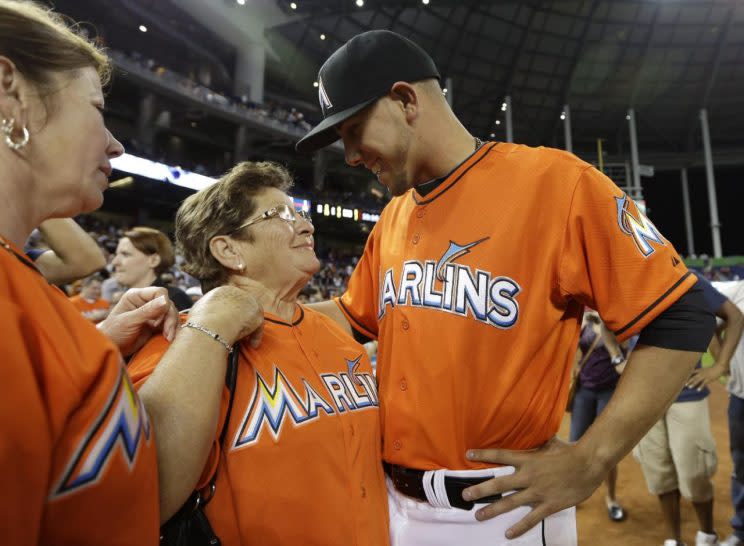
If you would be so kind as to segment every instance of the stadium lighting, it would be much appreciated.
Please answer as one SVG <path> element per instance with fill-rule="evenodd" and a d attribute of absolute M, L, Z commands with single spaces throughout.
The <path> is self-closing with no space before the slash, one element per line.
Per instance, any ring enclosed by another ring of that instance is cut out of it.
<path fill-rule="evenodd" d="M 319 87 L 319 84 L 316 80 L 315 82 L 314 80 L 313 85 L 315 88 Z"/>
<path fill-rule="evenodd" d="M 626 120 L 630 121 L 629 120 L 631 119 L 630 115 L 626 115 Z"/>
<path fill-rule="evenodd" d="M 144 33 L 148 30 L 146 26 L 142 25 L 139 25 L 139 30 Z"/>
<path fill-rule="evenodd" d="M 505 102 L 503 102 L 501 108 L 502 111 L 506 111 L 507 109 L 507 103 Z"/>
<path fill-rule="evenodd" d="M 431 0 L 422 0 L 422 2 L 424 5 L 428 5 L 430 1 Z"/>
<path fill-rule="evenodd" d="M 495 124 L 497 125 L 497 126 L 501 124 L 501 121 L 500 120 L 496 120 Z"/>
<path fill-rule="evenodd" d="M 325 40 L 326 39 L 326 35 L 324 34 L 320 34 L 320 38 L 321 40 Z"/>
<path fill-rule="evenodd" d="M 290 4 L 290 8 L 293 10 L 296 10 L 297 8 L 297 4 L 295 2 L 291 2 Z"/>
<path fill-rule="evenodd" d="M 241 5 L 245 5 L 245 0 L 236 0 L 237 4 Z"/>
<path fill-rule="evenodd" d="M 442 92 L 446 95 L 448 91 L 448 89 L 447 88 L 443 88 Z"/>
<path fill-rule="evenodd" d="M 364 0 L 356 0 L 356 5 L 361 8 L 362 7 L 364 6 Z"/>
<path fill-rule="evenodd" d="M 565 120 L 566 119 L 566 115 L 565 112 L 561 112 L 560 117 L 561 120 Z"/>
<path fill-rule="evenodd" d="M 491 133 L 490 136 L 491 138 L 495 138 L 495 133 Z"/>

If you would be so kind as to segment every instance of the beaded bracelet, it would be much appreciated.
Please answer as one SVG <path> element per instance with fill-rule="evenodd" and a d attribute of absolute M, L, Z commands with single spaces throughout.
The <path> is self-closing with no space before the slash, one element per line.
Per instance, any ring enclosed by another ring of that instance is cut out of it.
<path fill-rule="evenodd" d="M 230 355 L 234 348 L 228 343 L 218 334 L 197 323 L 190 321 L 188 321 L 181 326 L 181 329 L 188 327 L 199 331 L 204 333 L 224 346 Z"/>

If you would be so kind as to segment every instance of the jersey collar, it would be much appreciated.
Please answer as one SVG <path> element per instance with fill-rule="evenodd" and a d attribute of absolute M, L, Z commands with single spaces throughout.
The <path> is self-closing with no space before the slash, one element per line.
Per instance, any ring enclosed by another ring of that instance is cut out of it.
<path fill-rule="evenodd" d="M 297 304 L 292 318 L 292 322 L 289 323 L 281 319 L 277 316 L 273 314 L 268 312 L 264 312 L 264 317 L 266 321 L 276 324 L 284 326 L 297 326 L 303 320 L 304 316 L 304 310 L 301 304 Z"/>
<path fill-rule="evenodd" d="M 490 152 L 498 144 L 493 142 L 487 142 L 475 151 L 447 174 L 441 178 L 437 178 L 421 184 L 413 188 L 411 194 L 417 205 L 425 205 L 437 198 L 450 188 L 466 173 Z"/>

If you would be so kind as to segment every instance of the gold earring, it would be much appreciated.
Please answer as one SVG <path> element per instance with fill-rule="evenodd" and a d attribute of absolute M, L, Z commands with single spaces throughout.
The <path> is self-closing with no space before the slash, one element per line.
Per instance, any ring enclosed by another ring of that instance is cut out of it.
<path fill-rule="evenodd" d="M 26 127 L 22 127 L 22 139 L 18 141 L 13 140 L 13 133 L 15 126 L 15 120 L 11 118 L 10 120 L 4 118 L 0 123 L 0 130 L 5 136 L 5 143 L 12 151 L 17 151 L 26 146 L 30 139 L 30 135 Z"/>

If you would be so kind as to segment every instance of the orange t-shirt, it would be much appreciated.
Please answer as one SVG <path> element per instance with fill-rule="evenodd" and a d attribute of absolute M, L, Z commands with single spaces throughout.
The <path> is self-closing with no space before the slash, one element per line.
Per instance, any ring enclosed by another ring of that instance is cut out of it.
<path fill-rule="evenodd" d="M 465 460 L 468 448 L 528 449 L 538 447 L 556 434 L 566 405 L 569 373 L 577 345 L 583 306 L 595 308 L 621 341 L 646 325 L 696 283 L 672 246 L 612 181 L 585 162 L 563 151 L 489 142 L 458 166 L 441 184 L 425 196 L 414 189 L 390 201 L 368 239 L 364 253 L 338 303 L 355 330 L 378 340 L 378 374 L 383 432 L 383 456 L 386 461 L 413 468 L 481 468 L 489 465 Z"/>
<path fill-rule="evenodd" d="M 4 332 L 0 342 L 0 384 L 4 389 L 0 400 L 0 466 L 4 473 L 0 503 L 0 541 L 5 545 L 47 544 L 84 546 L 119 545 L 158 545 L 159 503 L 155 444 L 148 417 L 129 380 L 117 348 L 75 309 L 61 291 L 50 285 L 18 249 L 9 246 L 0 250 L 0 313 L 3 317 Z"/>
<path fill-rule="evenodd" d="M 241 343 L 233 408 L 223 451 L 215 444 L 199 487 L 208 484 L 219 457 L 215 495 L 205 509 L 215 532 L 224 545 L 257 544 L 264 546 L 295 544 L 325 546 L 378 546 L 388 544 L 388 510 L 382 465 L 377 391 L 370 362 L 364 349 L 329 318 L 299 305 L 291 325 L 267 313 L 261 346 L 257 350 Z M 169 346 L 162 336 L 150 341 L 130 362 L 128 368 L 137 389 L 144 384 Z M 222 401 L 222 421 L 226 412 L 229 391 L 225 388 Z M 223 428 L 219 423 L 216 439 Z"/>

